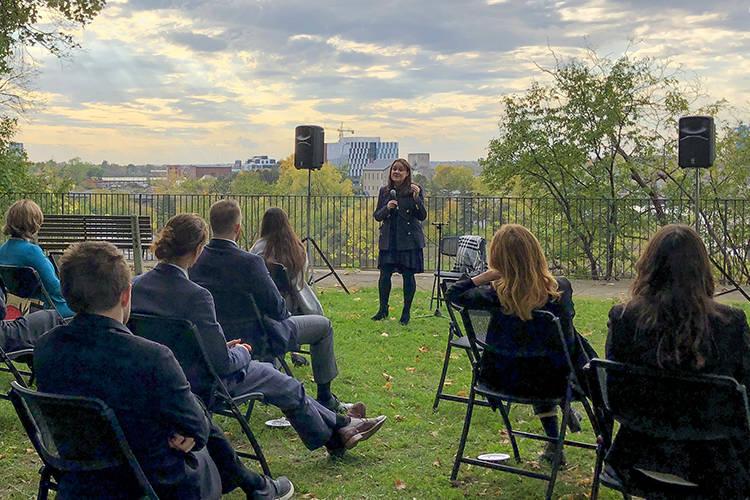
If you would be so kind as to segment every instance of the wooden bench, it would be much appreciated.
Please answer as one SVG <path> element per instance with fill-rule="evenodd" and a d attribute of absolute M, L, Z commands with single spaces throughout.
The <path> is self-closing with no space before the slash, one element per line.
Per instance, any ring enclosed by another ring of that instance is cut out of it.
<path fill-rule="evenodd" d="M 120 249 L 132 250 L 135 270 L 135 274 L 141 274 L 143 265 L 143 248 L 148 248 L 153 241 L 153 232 L 150 216 L 126 215 L 93 215 L 49 214 L 44 216 L 44 221 L 37 236 L 38 243 L 42 249 L 49 252 L 63 250 L 73 243 L 90 240 L 108 241 Z"/>

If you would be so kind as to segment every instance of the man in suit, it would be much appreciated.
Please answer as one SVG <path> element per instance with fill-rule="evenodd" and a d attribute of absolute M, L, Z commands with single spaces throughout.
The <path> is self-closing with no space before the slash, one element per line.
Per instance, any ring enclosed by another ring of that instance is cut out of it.
<path fill-rule="evenodd" d="M 225 436 L 213 423 L 197 397 L 190 392 L 190 387 L 180 366 L 170 350 L 165 346 L 134 336 L 124 324 L 129 317 L 131 298 L 130 270 L 122 254 L 111 244 L 104 242 L 84 242 L 71 246 L 63 255 L 60 271 L 62 294 L 76 314 L 70 324 L 57 327 L 40 338 L 36 343 L 34 364 L 39 391 L 99 398 L 112 408 L 137 459 L 160 499 L 212 499 L 239 486 L 247 493 L 249 499 L 289 499 L 294 488 L 286 477 L 274 480 L 249 471 L 242 464 Z M 133 498 L 133 493 L 121 474 L 110 471 L 65 474 L 59 481 L 58 498 L 94 499 Z"/>
<path fill-rule="evenodd" d="M 194 266 L 190 270 L 190 279 L 210 289 L 240 289 L 252 295 L 264 320 L 264 325 L 256 318 L 251 322 L 243 322 L 244 332 L 263 331 L 268 334 L 277 335 L 276 344 L 282 346 L 277 353 L 282 355 L 300 345 L 309 345 L 314 378 L 317 385 L 317 400 L 325 407 L 338 413 L 344 413 L 352 406 L 341 402 L 331 391 L 331 381 L 339 374 L 334 351 L 333 329 L 329 319 L 319 315 L 306 315 L 292 316 L 287 309 L 286 304 L 268 271 L 263 258 L 240 249 L 236 243 L 241 235 L 241 209 L 235 200 L 226 199 L 215 202 L 210 209 L 210 221 L 213 237 Z M 219 300 L 229 300 L 229 297 L 213 297 L 217 302 L 217 309 L 221 307 Z"/>
<path fill-rule="evenodd" d="M 213 299 L 209 291 L 188 279 L 188 272 L 198 259 L 208 238 L 208 229 L 204 220 L 195 214 L 184 213 L 171 217 L 152 249 L 160 261 L 154 269 L 133 279 L 133 312 L 186 319 L 195 325 L 211 360 L 233 396 L 253 392 L 262 392 L 264 402 L 278 407 L 283 411 L 307 448 L 312 450 L 325 446 L 331 454 L 339 454 L 370 437 L 380 429 L 386 417 L 366 418 L 364 403 L 357 403 L 344 415 L 333 412 L 308 395 L 300 381 L 277 370 L 269 363 L 251 361 L 249 353 L 251 347 L 238 340 L 227 342 L 221 325 L 217 322 Z"/>
<path fill-rule="evenodd" d="M 62 318 L 55 310 L 45 310 L 37 311 L 13 320 L 5 320 L 7 310 L 4 295 L 0 290 L 0 347 L 7 352 L 33 348 L 36 341 L 42 334 L 63 323 Z"/>

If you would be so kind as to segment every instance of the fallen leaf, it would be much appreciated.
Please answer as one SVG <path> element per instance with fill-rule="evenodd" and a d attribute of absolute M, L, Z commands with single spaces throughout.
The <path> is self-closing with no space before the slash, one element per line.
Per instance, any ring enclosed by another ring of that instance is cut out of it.
<path fill-rule="evenodd" d="M 439 431 L 434 430 L 429 433 L 434 437 L 437 437 L 439 433 L 437 432 Z"/>
<path fill-rule="evenodd" d="M 313 500 L 317 499 L 316 495 L 313 493 L 305 493 L 307 494 L 303 494 L 301 498 L 308 500 Z"/>
<path fill-rule="evenodd" d="M 416 368 L 412 367 L 406 367 L 406 371 L 411 372 L 415 372 Z"/>
<path fill-rule="evenodd" d="M 388 359 L 389 362 L 392 361 L 393 357 L 389 355 L 387 359 Z"/>
<path fill-rule="evenodd" d="M 390 382 L 388 382 L 380 389 L 383 391 L 390 391 L 392 387 Z"/>
<path fill-rule="evenodd" d="M 391 408 L 395 409 L 395 407 L 394 403 L 390 403 Z"/>
<path fill-rule="evenodd" d="M 457 353 L 451 353 L 450 358 L 450 359 L 455 360 L 460 359 L 460 355 Z"/>
<path fill-rule="evenodd" d="M 439 458 L 434 462 L 433 461 L 433 466 L 439 467 L 441 466 L 441 462 Z"/>
<path fill-rule="evenodd" d="M 415 360 L 415 362 L 419 362 L 420 361 L 419 357 L 416 357 Z"/>
<path fill-rule="evenodd" d="M 353 298 L 353 301 L 360 301 L 362 300 L 361 297 L 357 297 Z"/>
<path fill-rule="evenodd" d="M 593 332 L 591 331 L 582 331 L 581 334 L 582 336 L 586 337 L 590 336 Z"/>
<path fill-rule="evenodd" d="M 404 490 L 406 489 L 406 485 L 405 482 L 399 479 L 396 479 L 395 484 L 396 491 L 397 490 Z"/>
<path fill-rule="evenodd" d="M 459 391 L 458 391 L 457 395 L 461 397 L 468 397 L 467 391 L 461 390 Z"/>
<path fill-rule="evenodd" d="M 430 348 L 428 346 L 424 345 L 422 347 L 417 350 L 423 354 L 425 354 L 430 351 Z"/>
<path fill-rule="evenodd" d="M 433 337 L 439 337 L 440 334 L 439 333 L 435 333 L 434 335 L 433 333 Z"/>
<path fill-rule="evenodd" d="M 404 419 L 403 415 L 398 414 L 394 416 L 394 417 L 396 421 L 402 421 Z"/>
<path fill-rule="evenodd" d="M 444 384 L 444 385 L 448 386 L 453 385 L 453 383 L 452 379 L 445 379 Z"/>
<path fill-rule="evenodd" d="M 391 376 L 385 372 L 384 371 L 381 375 L 388 381 L 395 379 L 393 378 L 395 377 Z"/>
<path fill-rule="evenodd" d="M 380 335 L 383 337 L 389 337 L 389 334 L 386 332 L 384 332 Z"/>

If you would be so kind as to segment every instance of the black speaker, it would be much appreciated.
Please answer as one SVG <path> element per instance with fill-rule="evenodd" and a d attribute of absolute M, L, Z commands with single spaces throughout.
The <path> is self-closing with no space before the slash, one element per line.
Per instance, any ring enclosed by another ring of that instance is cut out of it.
<path fill-rule="evenodd" d="M 713 116 L 693 116 L 679 118 L 678 166 L 682 168 L 707 168 L 713 165 L 715 158 L 715 128 Z"/>
<path fill-rule="evenodd" d="M 295 168 L 313 170 L 322 168 L 324 161 L 324 130 L 321 126 L 307 125 L 296 126 L 295 133 Z"/>

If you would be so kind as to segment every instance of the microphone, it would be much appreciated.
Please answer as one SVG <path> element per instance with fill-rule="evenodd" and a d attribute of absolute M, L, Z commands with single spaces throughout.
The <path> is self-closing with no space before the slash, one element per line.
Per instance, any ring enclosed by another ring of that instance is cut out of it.
<path fill-rule="evenodd" d="M 390 193 L 390 200 L 396 200 L 397 198 L 397 193 L 395 189 L 391 189 L 389 195 Z M 398 206 L 396 206 L 395 209 L 398 210 Z"/>

